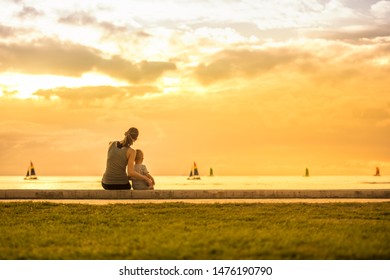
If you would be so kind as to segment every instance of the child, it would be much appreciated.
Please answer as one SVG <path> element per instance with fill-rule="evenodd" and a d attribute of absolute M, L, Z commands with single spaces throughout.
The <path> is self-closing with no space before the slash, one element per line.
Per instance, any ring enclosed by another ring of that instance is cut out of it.
<path fill-rule="evenodd" d="M 154 188 L 155 183 L 154 179 L 149 173 L 145 165 L 143 164 L 142 163 L 144 158 L 143 153 L 141 150 L 137 149 L 136 152 L 134 170 L 139 173 L 149 178 L 152 182 L 152 186 L 149 187 L 147 183 L 143 180 L 136 179 L 132 179 L 132 185 L 134 190 L 153 190 Z"/>

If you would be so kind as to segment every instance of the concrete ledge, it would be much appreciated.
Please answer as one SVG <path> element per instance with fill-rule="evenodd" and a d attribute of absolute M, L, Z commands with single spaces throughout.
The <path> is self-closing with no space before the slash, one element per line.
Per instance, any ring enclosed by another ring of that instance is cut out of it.
<path fill-rule="evenodd" d="M 321 199 L 328 198 L 390 198 L 390 189 L 381 189 L 331 190 L 102 190 L 51 190 L 31 189 L 27 190 L 15 189 L 9 189 L 5 190 L 0 190 L 0 199 L 33 199 L 97 199 L 187 199 L 246 199 L 289 198 L 317 198 Z"/>

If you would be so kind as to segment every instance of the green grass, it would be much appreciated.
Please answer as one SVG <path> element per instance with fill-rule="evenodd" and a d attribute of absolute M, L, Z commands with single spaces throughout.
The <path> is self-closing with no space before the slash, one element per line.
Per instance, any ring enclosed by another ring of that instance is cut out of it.
<path fill-rule="evenodd" d="M 372 259 L 390 259 L 390 203 L 341 203 L 307 204 L 302 203 L 282 204 L 198 204 L 176 203 L 146 204 L 121 204 L 99 205 L 18 202 L 0 203 L 0 259 L 189 259 Z"/>

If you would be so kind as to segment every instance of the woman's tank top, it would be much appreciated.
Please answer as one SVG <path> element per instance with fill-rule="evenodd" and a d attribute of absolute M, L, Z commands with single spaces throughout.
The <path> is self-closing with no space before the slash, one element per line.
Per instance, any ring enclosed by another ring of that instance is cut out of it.
<path fill-rule="evenodd" d="M 128 161 L 127 156 L 128 147 L 120 147 L 120 143 L 118 141 L 114 141 L 109 147 L 108 151 L 106 169 L 102 179 L 102 183 L 109 185 L 114 185 L 125 184 L 129 183 L 129 182 L 126 170 Z"/>

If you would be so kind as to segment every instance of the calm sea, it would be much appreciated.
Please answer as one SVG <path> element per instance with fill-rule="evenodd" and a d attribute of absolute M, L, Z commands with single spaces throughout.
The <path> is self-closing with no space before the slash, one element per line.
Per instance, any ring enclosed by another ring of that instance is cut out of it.
<path fill-rule="evenodd" d="M 156 185 L 155 189 L 169 190 L 180 189 L 259 189 L 390 189 L 390 176 L 382 176 L 378 177 L 372 176 L 322 176 L 314 177 L 286 176 L 226 176 L 204 177 L 200 180 L 189 180 L 184 176 L 155 176 Z M 98 189 L 102 189 L 100 184 L 101 176 L 66 176 L 62 177 L 58 176 L 41 176 L 36 180 L 29 181 L 23 179 L 23 176 L 0 176 L 0 189 Z"/>

